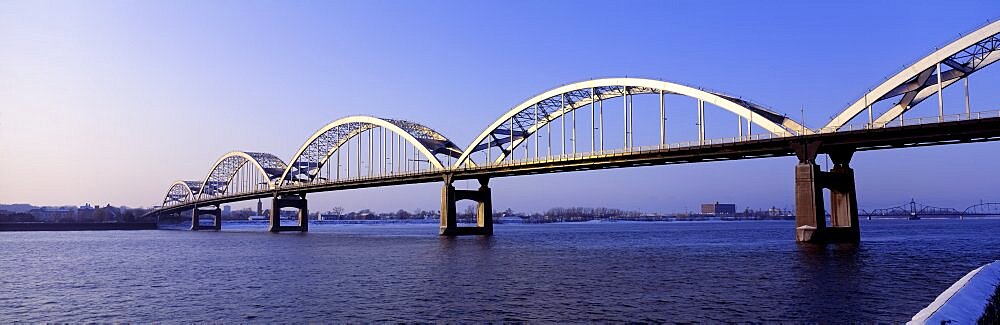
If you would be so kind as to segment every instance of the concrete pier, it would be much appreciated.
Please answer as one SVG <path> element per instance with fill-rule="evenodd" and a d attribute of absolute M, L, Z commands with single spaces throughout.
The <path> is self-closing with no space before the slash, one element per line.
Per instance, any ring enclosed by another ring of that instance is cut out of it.
<path fill-rule="evenodd" d="M 493 234 L 493 229 L 491 191 L 488 185 L 489 178 L 479 178 L 480 187 L 476 190 L 458 190 L 454 188 L 452 175 L 446 175 L 442 191 L 441 202 L 440 235 L 445 236 L 480 235 L 489 236 Z M 461 200 L 471 200 L 477 202 L 477 226 L 473 227 L 457 227 L 456 202 Z"/>
<path fill-rule="evenodd" d="M 308 232 L 308 205 L 304 193 L 297 195 L 285 195 L 272 197 L 272 207 L 270 213 L 269 227 L 268 231 L 275 233 L 286 231 L 293 231 Z M 282 208 L 296 208 L 298 211 L 298 225 L 294 226 L 282 226 L 280 222 L 280 213 Z"/>
<path fill-rule="evenodd" d="M 195 231 L 202 230 L 221 230 L 222 220 L 222 211 L 218 205 L 210 205 L 208 206 L 196 206 L 192 211 L 192 221 L 191 230 Z M 213 215 L 213 224 L 210 226 L 202 226 L 200 223 L 200 217 L 203 215 Z"/>
<path fill-rule="evenodd" d="M 795 149 L 800 162 L 795 166 L 796 241 L 814 243 L 847 242 L 860 242 L 860 234 L 854 172 L 849 166 L 854 151 L 849 149 L 828 151 L 828 155 L 834 163 L 834 167 L 829 171 L 822 171 L 815 159 L 821 145 L 820 142 L 800 143 Z M 826 221 L 823 189 L 830 189 L 830 225 Z"/>

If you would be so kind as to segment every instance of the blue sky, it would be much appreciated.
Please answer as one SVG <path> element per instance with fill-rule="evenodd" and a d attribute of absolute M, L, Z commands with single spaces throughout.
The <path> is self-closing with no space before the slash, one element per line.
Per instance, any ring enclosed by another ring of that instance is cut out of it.
<path fill-rule="evenodd" d="M 196 1 L 7 1 L 0 3 L 0 175 L 0 203 L 79 204 L 86 202 L 149 206 L 158 203 L 172 180 L 202 178 L 219 155 L 234 149 L 271 152 L 287 160 L 309 135 L 329 121 L 355 113 L 406 119 L 429 125 L 463 146 L 510 107 L 538 93 L 568 82 L 608 76 L 641 76 L 720 90 L 748 98 L 798 119 L 803 106 L 807 125 L 818 128 L 868 89 L 940 46 L 998 17 L 1000 2 L 986 1 L 939 3 L 906 1 L 842 2 L 632 1 L 617 3 L 589 1 L 360 1 L 356 2 Z M 793 157 L 493 179 L 495 207 L 532 211 L 554 206 L 607 206 L 664 212 L 696 209 L 701 202 L 720 201 L 753 207 L 791 207 Z M 980 200 L 999 201 L 994 166 L 1000 144 L 963 145 L 859 153 L 854 160 L 862 208 L 893 206 L 914 198 L 927 204 L 961 208 Z M 314 212 L 339 205 L 349 209 L 437 209 L 440 183 L 314 195 L 310 202 Z M 973 111 L 1000 109 L 997 67 L 990 67 L 972 76 Z M 958 91 L 945 91 L 946 111 L 962 112 Z M 937 103 L 929 100 L 910 116 L 935 115 Z M 726 115 L 711 113 L 708 123 L 727 124 L 733 123 Z"/>

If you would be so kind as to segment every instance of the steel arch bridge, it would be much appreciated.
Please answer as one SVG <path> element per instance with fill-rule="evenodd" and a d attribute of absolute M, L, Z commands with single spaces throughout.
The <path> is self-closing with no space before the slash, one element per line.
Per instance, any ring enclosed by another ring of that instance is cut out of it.
<path fill-rule="evenodd" d="M 461 154 L 461 150 L 445 137 L 432 129 L 416 123 L 403 120 L 383 119 L 367 116 L 351 116 L 331 122 L 313 134 L 294 155 L 289 166 L 282 174 L 280 178 L 282 185 L 316 181 L 322 174 L 324 166 L 329 166 L 331 157 L 335 158 L 334 165 L 340 166 L 341 150 L 349 153 L 350 147 L 345 145 L 351 140 L 365 134 L 369 135 L 368 142 L 371 146 L 377 140 L 380 145 L 387 145 L 392 158 L 397 158 L 388 163 L 391 171 L 407 171 L 419 168 L 415 165 L 419 162 L 426 162 L 429 168 L 440 170 L 447 168 L 440 160 L 439 155 L 454 158 Z M 385 166 L 380 166 L 379 173 L 386 173 Z M 378 133 L 378 139 L 374 138 L 374 133 Z M 390 139 L 385 138 L 387 131 Z M 370 163 L 368 168 L 375 168 Z M 331 174 L 327 173 L 327 181 Z M 362 141 L 356 141 L 360 146 Z M 358 152 L 364 149 L 359 147 Z M 344 162 L 350 164 L 350 160 Z"/>
<path fill-rule="evenodd" d="M 202 185 L 202 181 L 182 181 L 178 180 L 173 183 L 167 193 L 162 203 L 162 206 L 167 206 L 185 203 L 194 199 L 200 191 Z"/>
<path fill-rule="evenodd" d="M 893 207 L 876 209 L 869 211 L 862 210 L 860 215 L 870 218 L 901 218 L 918 219 L 924 217 L 959 217 L 963 214 L 954 208 L 948 208 L 931 206 L 916 202 L 913 198 L 910 202 Z"/>
<path fill-rule="evenodd" d="M 836 131 L 841 129 L 852 119 L 864 112 L 868 111 L 868 124 L 872 127 L 883 127 L 895 120 L 901 121 L 904 113 L 931 96 L 938 94 L 939 107 L 943 109 L 943 97 L 941 90 L 961 80 L 965 82 L 965 114 L 971 113 L 971 107 L 968 98 L 968 76 L 984 68 L 1000 59 L 1000 21 L 995 21 L 942 47 L 894 75 L 856 100 L 821 129 L 825 131 Z M 888 103 L 889 109 L 875 118 L 872 106 L 884 102 Z M 940 110 L 939 115 L 945 115 Z"/>
<path fill-rule="evenodd" d="M 538 148 L 542 127 L 547 130 L 546 138 L 552 140 L 551 123 L 560 122 L 560 153 L 566 155 L 569 141 L 572 153 L 577 153 L 576 111 L 582 109 L 589 109 L 591 119 L 590 136 L 590 151 L 604 150 L 604 102 L 621 97 L 624 116 L 624 147 L 630 147 L 633 142 L 632 97 L 636 95 L 659 95 L 659 126 L 660 144 L 666 144 L 666 114 L 665 95 L 677 95 L 697 99 L 699 141 L 704 141 L 705 134 L 704 107 L 705 103 L 713 104 L 747 121 L 748 135 L 751 125 L 758 125 L 773 135 L 788 136 L 801 133 L 808 134 L 813 132 L 793 120 L 753 103 L 736 97 L 664 81 L 634 78 L 606 78 L 568 84 L 539 94 L 515 106 L 487 127 L 460 156 L 455 166 L 476 165 L 471 156 L 476 153 L 484 153 L 487 163 L 498 163 L 508 157 L 513 159 L 513 150 L 530 141 L 534 134 L 535 146 L 534 152 L 536 159 L 540 154 Z M 571 137 L 566 138 L 566 120 L 571 120 Z M 546 155 L 551 156 L 552 145 L 549 140 Z M 499 152 L 494 160 L 492 153 L 494 148 Z"/>
<path fill-rule="evenodd" d="M 962 217 L 1000 217 L 1000 203 L 994 202 L 987 202 L 973 205 L 966 208 L 961 214 Z"/>
<path fill-rule="evenodd" d="M 215 215 L 214 229 L 221 227 L 220 204 L 259 198 L 272 198 L 270 232 L 308 230 L 306 193 L 443 181 L 441 200 L 441 235 L 492 234 L 492 211 L 490 178 L 599 169 L 787 156 L 796 156 L 800 162 L 795 166 L 796 206 L 796 240 L 808 242 L 857 241 L 860 236 L 854 170 L 848 165 L 855 152 L 896 148 L 1000 140 L 1000 111 L 972 111 L 965 91 L 965 113 L 945 115 L 942 89 L 962 80 L 968 86 L 968 76 L 1000 59 L 1000 22 L 993 22 L 935 51 L 873 89 L 847 107 L 822 128 L 812 129 L 774 110 L 733 95 L 667 81 L 638 78 L 604 78 L 566 84 L 538 94 L 511 107 L 483 129 L 463 150 L 435 129 L 411 121 L 364 116 L 347 116 L 321 127 L 303 143 L 287 163 L 273 154 L 235 151 L 223 155 L 212 166 L 203 181 L 179 181 L 171 184 L 161 206 L 149 213 L 157 215 L 192 211 L 192 229 L 201 229 L 200 215 Z M 479 207 L 477 227 L 458 227 L 455 216 L 455 201 L 474 200 Z M 729 130 L 731 137 L 707 138 L 708 110 L 736 117 L 737 128 L 714 127 L 732 122 L 712 123 L 713 129 Z M 938 115 L 904 119 L 903 114 L 937 93 Z M 666 121 L 692 112 L 695 130 L 673 129 Z M 282 226 L 279 220 L 281 208 L 299 209 L 298 226 Z M 456 190 L 454 180 L 477 179 L 481 186 L 474 190 Z M 835 165 L 826 171 L 816 164 L 817 155 L 827 154 Z M 830 222 L 826 222 L 823 189 L 830 190 Z M 857 125 L 850 122 L 867 110 L 868 121 Z M 644 105 L 636 96 L 653 98 L 656 104 Z M 875 105 L 889 107 L 875 118 Z M 686 141 L 669 143 L 668 139 L 691 137 Z M 654 116 L 635 118 L 635 112 Z M 654 140 L 642 133 L 658 135 Z"/>

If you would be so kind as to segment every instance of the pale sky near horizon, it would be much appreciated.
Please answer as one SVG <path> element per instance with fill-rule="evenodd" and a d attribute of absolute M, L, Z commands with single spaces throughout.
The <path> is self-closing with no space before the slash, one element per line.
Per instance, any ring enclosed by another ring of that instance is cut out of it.
<path fill-rule="evenodd" d="M 269 152 L 287 160 L 315 130 L 340 117 L 358 114 L 413 120 L 435 128 L 463 147 L 510 107 L 534 95 L 566 83 L 605 76 L 639 76 L 668 80 L 738 94 L 798 119 L 804 106 L 807 126 L 819 127 L 861 94 L 920 57 L 999 16 L 1000 1 L 962 1 L 931 5 L 917 1 L 857 1 L 843 2 L 631 1 L 616 3 L 589 1 L 302 1 L 2 1 L 0 9 L 0 204 L 77 205 L 88 203 L 139 206 L 158 205 L 171 182 L 178 179 L 202 179 L 218 156 L 235 149 Z M 755 208 L 791 207 L 794 157 L 502 178 L 491 181 L 495 208 L 535 211 L 557 206 L 604 206 L 658 212 L 693 210 L 702 202 L 722 201 Z M 931 205 L 962 208 L 982 200 L 998 202 L 996 164 L 1000 142 L 858 153 L 854 159 L 862 208 L 889 207 L 914 199 Z M 342 206 L 350 210 L 437 209 L 440 183 L 310 195 L 312 212 Z M 971 76 L 973 111 L 1000 110 L 1000 68 L 991 66 Z M 959 87 L 944 92 L 948 113 L 963 112 Z M 936 100 L 927 100 L 909 116 L 936 115 Z M 736 124 L 727 115 L 719 115 L 724 125 Z"/>

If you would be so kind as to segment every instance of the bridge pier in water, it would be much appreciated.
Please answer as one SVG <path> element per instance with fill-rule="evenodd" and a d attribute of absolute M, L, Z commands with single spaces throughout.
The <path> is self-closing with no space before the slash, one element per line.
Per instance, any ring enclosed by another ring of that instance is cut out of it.
<path fill-rule="evenodd" d="M 802 143 L 795 148 L 799 161 L 795 169 L 795 182 L 796 242 L 819 243 L 844 242 L 855 243 L 860 241 L 860 234 L 854 172 L 849 163 L 854 153 L 853 149 L 829 151 L 828 155 L 835 165 L 830 171 L 823 171 L 816 162 L 816 158 L 820 142 Z M 830 224 L 827 226 L 823 189 L 830 189 Z"/>
<path fill-rule="evenodd" d="M 440 215 L 440 235 L 445 236 L 479 235 L 490 236 L 493 234 L 493 224 L 492 211 L 491 190 L 488 186 L 489 178 L 479 178 L 480 187 L 475 190 L 456 190 L 453 184 L 453 179 L 451 175 L 446 175 L 442 190 Z M 477 225 L 474 227 L 458 227 L 457 220 L 456 202 L 461 200 L 471 200 L 477 202 Z"/>
<path fill-rule="evenodd" d="M 307 201 L 304 194 L 296 195 L 277 195 L 272 198 L 272 207 L 270 213 L 269 227 L 268 231 L 275 233 L 286 231 L 297 231 L 304 232 L 308 231 L 308 214 Z M 280 218 L 282 208 L 296 208 L 298 211 L 298 225 L 294 226 L 282 226 Z"/>
<path fill-rule="evenodd" d="M 191 230 L 195 231 L 202 230 L 221 230 L 222 220 L 222 211 L 218 205 L 210 205 L 208 206 L 196 206 L 192 211 L 192 221 Z M 213 215 L 213 224 L 210 226 L 202 226 L 200 223 L 200 217 L 203 215 Z"/>

